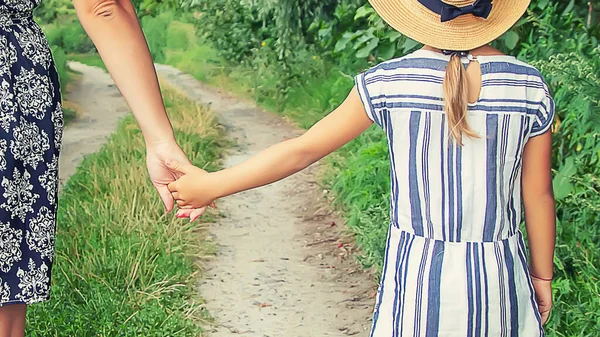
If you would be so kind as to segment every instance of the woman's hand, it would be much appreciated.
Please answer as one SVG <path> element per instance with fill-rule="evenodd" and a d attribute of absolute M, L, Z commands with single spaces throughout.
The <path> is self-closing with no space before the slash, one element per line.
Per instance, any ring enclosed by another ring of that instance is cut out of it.
<path fill-rule="evenodd" d="M 546 280 L 542 280 L 536 277 L 532 277 L 533 284 L 535 291 L 536 301 L 538 305 L 538 309 L 541 316 L 542 324 L 545 324 L 548 319 L 552 305 L 552 281 Z"/>
<path fill-rule="evenodd" d="M 188 162 L 184 162 L 173 160 L 167 163 L 169 168 L 180 176 L 176 181 L 168 184 L 168 188 L 180 209 L 185 210 L 192 208 L 204 208 L 212 203 L 215 199 L 219 197 L 217 191 L 217 185 L 214 179 L 214 175 L 192 165 Z"/>
<path fill-rule="evenodd" d="M 188 166 L 193 166 L 184 153 L 175 141 L 147 145 L 147 166 L 150 178 L 161 198 L 165 206 L 167 212 L 173 211 L 174 205 L 174 199 L 167 186 L 168 184 L 173 182 L 178 179 L 183 175 L 180 171 L 172 169 L 166 165 L 168 161 L 183 163 Z M 180 218 L 189 217 L 190 221 L 194 221 L 204 213 L 206 207 L 193 208 L 189 207 L 178 211 L 176 215 Z M 201 169 L 196 169 L 204 172 Z"/>

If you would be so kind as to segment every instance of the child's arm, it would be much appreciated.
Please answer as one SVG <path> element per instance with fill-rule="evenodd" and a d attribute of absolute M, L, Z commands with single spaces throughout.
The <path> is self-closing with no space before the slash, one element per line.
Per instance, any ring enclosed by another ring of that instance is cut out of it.
<path fill-rule="evenodd" d="M 523 156 L 522 185 L 522 193 L 525 210 L 525 219 L 530 251 L 530 270 L 534 283 L 536 297 L 543 324 L 547 320 L 552 303 L 552 295 L 551 280 L 553 276 L 553 260 L 555 244 L 555 202 L 553 193 L 551 171 L 551 149 L 552 141 L 551 130 L 541 135 L 530 139 L 526 144 Z"/>
<path fill-rule="evenodd" d="M 523 157 L 522 186 L 522 193 L 525 210 L 525 220 L 530 250 L 530 267 L 532 275 L 542 278 L 551 279 L 553 275 L 553 259 L 555 243 L 555 203 L 552 186 L 551 169 L 551 149 L 552 141 L 551 132 L 548 131 L 542 135 L 530 139 L 526 144 Z"/>
<path fill-rule="evenodd" d="M 317 123 L 300 137 L 288 140 L 272 146 L 244 162 L 238 165 L 216 172 L 207 174 L 181 163 L 178 168 L 184 175 L 178 180 L 168 186 L 181 208 L 205 206 L 214 199 L 275 182 L 302 170 L 342 146 L 362 133 L 372 124 L 365 111 L 355 87 L 346 99 L 337 109 Z"/>

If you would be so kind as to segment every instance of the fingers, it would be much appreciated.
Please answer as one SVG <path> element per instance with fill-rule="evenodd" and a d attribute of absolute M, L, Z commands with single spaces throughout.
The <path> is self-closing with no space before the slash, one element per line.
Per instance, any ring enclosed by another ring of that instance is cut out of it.
<path fill-rule="evenodd" d="M 541 318 L 541 323 L 544 324 L 546 323 L 549 317 L 551 311 L 551 307 L 553 306 L 546 304 L 541 304 L 543 305 L 538 304 L 538 310 L 540 314 Z"/>
<path fill-rule="evenodd" d="M 180 161 L 173 159 L 168 159 L 164 162 L 166 166 L 173 171 L 178 172 L 184 174 L 186 174 L 192 170 L 190 169 L 194 168 L 194 166 L 190 164 L 186 163 L 181 163 Z"/>
<path fill-rule="evenodd" d="M 206 211 L 206 207 L 202 207 L 204 208 L 188 209 L 179 209 L 176 214 L 176 217 L 181 219 L 182 218 L 189 218 L 191 223 L 192 222 L 198 219 Z"/>
<path fill-rule="evenodd" d="M 548 310 L 549 311 L 541 312 L 541 323 L 544 324 L 546 323 L 549 317 L 549 315 L 550 311 Z"/>
<path fill-rule="evenodd" d="M 193 209 L 179 209 L 176 213 L 176 217 L 179 218 L 189 218 L 191 217 L 191 213 L 195 210 Z"/>
<path fill-rule="evenodd" d="M 161 185 L 155 185 L 155 187 L 165 207 L 165 211 L 168 213 L 172 211 L 174 207 L 174 199 L 167 186 Z"/>
<path fill-rule="evenodd" d="M 199 218 L 205 211 L 206 209 L 206 207 L 204 207 L 202 208 L 193 210 L 190 215 L 190 222 L 192 222 Z"/>
<path fill-rule="evenodd" d="M 176 202 L 179 208 L 182 209 L 192 209 L 193 207 L 186 202 L 182 200 L 176 200 Z"/>

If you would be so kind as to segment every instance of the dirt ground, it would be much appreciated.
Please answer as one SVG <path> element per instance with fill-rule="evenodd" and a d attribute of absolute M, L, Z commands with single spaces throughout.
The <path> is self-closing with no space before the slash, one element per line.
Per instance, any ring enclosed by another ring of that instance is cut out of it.
<path fill-rule="evenodd" d="M 98 151 L 106 141 L 108 136 L 114 132 L 120 119 L 129 113 L 129 108 L 109 75 L 102 69 L 85 65 L 77 62 L 69 62 L 69 67 L 79 73 L 73 85 L 69 88 L 65 98 L 78 112 L 78 117 L 64 128 L 63 142 L 59 165 L 61 185 L 73 174 L 84 156 Z"/>
<path fill-rule="evenodd" d="M 262 337 L 279 337 L 368 336 L 375 291 L 373 277 L 354 262 L 352 240 L 345 232 L 344 222 L 327 207 L 323 189 L 316 183 L 318 164 L 301 173 L 271 185 L 225 198 L 217 205 L 226 216 L 210 228 L 210 234 L 219 247 L 216 259 L 209 264 L 205 279 L 199 287 L 200 294 L 207 300 L 207 308 L 216 321 L 209 335 L 215 337 L 233 336 Z M 263 111 L 251 103 L 207 87 L 189 75 L 169 66 L 156 65 L 161 78 L 201 104 L 210 105 L 237 145 L 225 158 L 225 166 L 237 164 L 269 146 L 288 138 L 298 135 L 302 132 L 277 115 Z"/>

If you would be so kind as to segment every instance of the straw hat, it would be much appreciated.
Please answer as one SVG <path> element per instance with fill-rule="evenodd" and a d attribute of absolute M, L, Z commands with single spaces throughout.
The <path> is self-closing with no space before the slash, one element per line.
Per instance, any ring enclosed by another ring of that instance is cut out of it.
<path fill-rule="evenodd" d="M 395 29 L 412 39 L 422 43 L 442 50 L 461 51 L 468 51 L 489 43 L 499 37 L 513 26 L 525 12 L 531 0 L 405 0 L 368 0 L 384 21 Z"/>

